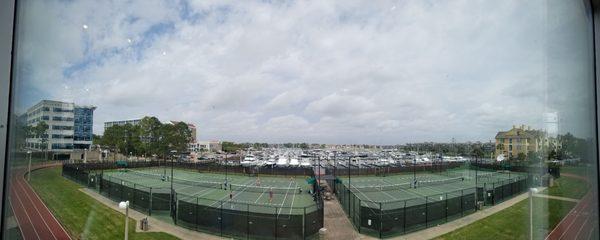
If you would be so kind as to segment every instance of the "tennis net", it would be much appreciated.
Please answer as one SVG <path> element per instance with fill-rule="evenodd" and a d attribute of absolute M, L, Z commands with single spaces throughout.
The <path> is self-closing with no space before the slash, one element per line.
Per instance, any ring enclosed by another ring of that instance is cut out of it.
<path fill-rule="evenodd" d="M 267 193 L 269 192 L 285 194 L 286 193 L 294 193 L 294 191 L 299 191 L 299 188 L 285 187 L 259 186 L 254 185 L 232 184 L 231 183 L 226 185 L 224 183 L 212 181 L 203 181 L 182 179 L 173 177 L 172 181 L 175 183 L 191 186 L 208 187 L 210 188 L 225 189 L 232 191 L 241 191 L 263 193 Z M 153 178 L 163 178 L 163 174 L 157 174 L 130 170 L 129 172 L 136 175 Z M 166 180 L 170 179 L 170 176 L 165 176 Z"/>
<path fill-rule="evenodd" d="M 358 191 L 364 192 L 387 191 L 397 190 L 404 189 L 409 189 L 413 187 L 413 183 L 401 183 L 399 184 L 386 184 L 367 186 L 352 186 L 351 188 Z M 431 186 L 442 185 L 451 183 L 464 181 L 464 177 L 456 177 L 454 178 L 434 180 L 418 180 L 416 187 L 425 186 Z"/>
<path fill-rule="evenodd" d="M 462 177 L 458 177 L 454 178 L 445 179 L 433 180 L 428 180 L 418 181 L 417 183 L 417 187 L 422 186 L 431 186 L 442 185 L 451 183 L 464 181 L 464 178 Z"/>

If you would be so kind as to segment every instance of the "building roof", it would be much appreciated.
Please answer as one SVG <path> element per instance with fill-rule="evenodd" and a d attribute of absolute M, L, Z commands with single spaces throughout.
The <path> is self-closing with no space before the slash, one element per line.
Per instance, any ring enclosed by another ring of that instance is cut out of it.
<path fill-rule="evenodd" d="M 543 136 L 543 132 L 539 130 L 527 129 L 523 126 L 521 127 L 514 127 L 510 130 L 506 131 L 501 131 L 497 133 L 495 138 L 497 139 L 504 138 L 516 138 L 525 139 L 541 137 Z"/>

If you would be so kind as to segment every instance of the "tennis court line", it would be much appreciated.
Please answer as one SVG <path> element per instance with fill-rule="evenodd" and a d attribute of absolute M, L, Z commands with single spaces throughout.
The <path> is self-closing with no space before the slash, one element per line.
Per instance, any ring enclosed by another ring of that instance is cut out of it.
<path fill-rule="evenodd" d="M 292 183 L 293 183 L 291 180 L 288 186 L 288 190 L 287 188 L 286 193 L 285 195 L 282 204 L 281 202 L 281 206 L 278 212 L 278 217 L 280 214 L 282 209 L 287 197 L 289 191 L 289 187 L 290 188 Z"/>
<path fill-rule="evenodd" d="M 379 190 L 390 197 L 394 200 L 399 200 L 399 199 L 391 195 L 382 189 L 383 190 Z M 382 182 L 390 184 L 392 183 L 385 181 L 387 180 L 382 179 Z"/>
<path fill-rule="evenodd" d="M 295 197 L 296 193 L 296 191 L 294 191 L 294 192 L 290 208 L 289 215 L 291 215 L 294 204 Z M 294 181 L 295 185 L 294 189 L 298 188 L 297 187 L 297 182 Z"/>
<path fill-rule="evenodd" d="M 262 197 L 266 191 L 268 189 L 265 188 L 261 194 L 262 195 L 258 195 L 260 196 L 256 199 L 255 203 L 259 203 L 258 202 Z"/>
<path fill-rule="evenodd" d="M 244 183 L 244 188 L 240 191 L 233 195 L 231 199 L 229 200 L 232 200 L 240 194 L 244 192 L 249 186 L 254 185 L 252 178 L 245 183 L 249 183 L 251 185 L 245 184 Z M 222 199 L 217 200 L 212 204 L 210 205 L 211 207 L 215 204 L 223 200 L 228 197 L 227 193 L 226 195 L 221 198 Z"/>

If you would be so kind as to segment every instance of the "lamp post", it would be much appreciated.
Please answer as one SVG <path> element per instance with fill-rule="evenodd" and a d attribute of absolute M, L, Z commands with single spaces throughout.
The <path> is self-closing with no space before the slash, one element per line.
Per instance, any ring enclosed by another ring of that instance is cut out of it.
<path fill-rule="evenodd" d="M 350 162 L 351 157 L 349 155 L 348 158 L 348 196 L 351 196 L 351 175 L 350 171 L 351 167 Z M 350 205 L 350 201 L 348 201 L 348 211 L 350 211 L 351 210 Z"/>
<path fill-rule="evenodd" d="M 225 181 L 227 184 L 228 180 L 228 154 L 226 151 L 225 156 Z"/>
<path fill-rule="evenodd" d="M 128 217 L 129 201 L 123 201 L 119 203 L 119 208 L 121 209 L 125 209 L 125 232 L 124 239 L 127 240 L 128 240 Z"/>
<path fill-rule="evenodd" d="M 318 184 L 320 190 L 321 178 L 321 165 L 320 156 L 317 156 L 318 160 L 318 173 L 319 171 L 318 180 Z"/>
<path fill-rule="evenodd" d="M 173 191 L 173 177 L 174 161 L 175 155 L 177 152 L 176 150 L 172 150 L 170 151 L 171 155 L 171 176 L 170 180 L 171 184 L 171 191 Z"/>
<path fill-rule="evenodd" d="M 416 188 L 416 155 L 415 158 L 413 160 L 413 188 Z"/>
<path fill-rule="evenodd" d="M 175 194 L 174 196 L 173 179 L 173 170 L 175 154 L 178 152 L 176 150 L 172 150 L 170 151 L 171 157 L 171 175 L 170 179 L 171 193 L 170 202 L 171 216 L 173 216 L 175 220 L 176 221 L 174 213 L 175 213 L 175 210 L 173 209 L 174 205 L 174 200 Z M 170 146 L 171 148 L 171 145 Z"/>
<path fill-rule="evenodd" d="M 336 153 L 338 153 L 334 151 L 334 173 L 333 171 L 334 175 L 334 178 L 337 178 L 337 160 Z"/>
<path fill-rule="evenodd" d="M 477 190 L 478 184 L 478 171 L 479 167 L 478 163 L 478 159 L 476 155 L 474 155 L 475 159 L 476 170 L 475 179 L 475 184 L 477 186 L 475 186 Z M 476 202 L 478 200 L 477 198 Z M 476 196 L 478 196 L 477 194 Z"/>
<path fill-rule="evenodd" d="M 28 156 L 29 154 L 28 169 L 28 181 L 30 181 L 31 171 L 31 163 L 32 153 L 29 149 L 29 151 L 27 151 Z"/>

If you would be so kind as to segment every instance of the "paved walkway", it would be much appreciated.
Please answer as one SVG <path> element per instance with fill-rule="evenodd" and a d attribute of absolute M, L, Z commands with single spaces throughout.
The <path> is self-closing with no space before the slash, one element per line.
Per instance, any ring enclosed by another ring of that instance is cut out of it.
<path fill-rule="evenodd" d="M 346 215 L 341 206 L 338 200 L 334 197 L 330 200 L 324 200 L 324 228 L 327 228 L 326 232 L 325 239 L 339 239 L 343 240 L 366 239 L 374 239 L 364 235 L 359 234 L 354 228 L 349 219 Z"/>
<path fill-rule="evenodd" d="M 136 220 L 135 228 L 137 232 L 142 232 L 141 228 L 139 223 L 142 218 L 148 217 L 149 225 L 149 231 L 154 232 L 165 232 L 182 239 L 224 239 L 217 236 L 212 235 L 190 230 L 162 221 L 130 208 L 129 211 L 129 217 Z M 111 208 L 125 215 L 125 210 L 119 208 L 117 203 L 88 188 L 81 188 L 80 190 L 98 201 Z"/>

